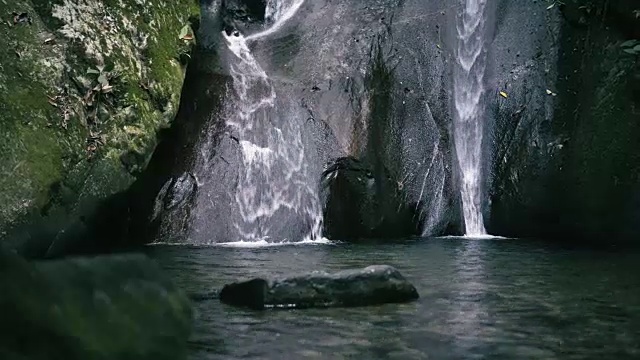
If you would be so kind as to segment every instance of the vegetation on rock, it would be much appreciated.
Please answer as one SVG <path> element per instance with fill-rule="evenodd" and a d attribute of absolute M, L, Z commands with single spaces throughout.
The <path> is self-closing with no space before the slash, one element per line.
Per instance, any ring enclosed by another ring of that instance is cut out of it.
<path fill-rule="evenodd" d="M 185 71 L 183 58 L 195 42 L 192 27 L 197 27 L 199 4 L 194 0 L 148 0 L 143 2 L 134 0 L 0 0 L 0 47 L 6 50 L 0 53 L 0 170 L 3 175 L 0 181 L 0 232 L 4 232 L 29 214 L 48 215 L 53 212 L 74 213 L 86 202 L 93 202 L 125 189 L 135 180 L 135 175 L 143 169 L 156 144 L 156 132 L 170 123 L 176 114 Z M 189 35 L 181 34 L 186 25 Z"/>

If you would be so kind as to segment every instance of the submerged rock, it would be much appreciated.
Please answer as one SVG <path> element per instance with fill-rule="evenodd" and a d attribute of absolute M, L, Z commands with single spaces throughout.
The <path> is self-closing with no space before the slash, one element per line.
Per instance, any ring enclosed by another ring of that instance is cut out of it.
<path fill-rule="evenodd" d="M 316 308 L 365 306 L 407 302 L 418 299 L 419 295 L 415 287 L 404 278 L 397 269 L 387 265 L 375 265 L 363 269 L 347 270 L 332 274 L 324 272 L 316 272 L 280 279 L 269 279 L 257 278 L 246 281 L 225 285 L 220 293 L 220 300 L 226 304 L 257 309 L 274 308 Z"/>
<path fill-rule="evenodd" d="M 156 264 L 144 256 L 131 255 L 69 260 L 32 264 L 13 254 L 5 253 L 0 248 L 0 306 L 3 312 L 0 330 L 4 334 L 0 339 L 0 359 L 184 359 L 192 318 L 189 300 L 165 278 Z"/>

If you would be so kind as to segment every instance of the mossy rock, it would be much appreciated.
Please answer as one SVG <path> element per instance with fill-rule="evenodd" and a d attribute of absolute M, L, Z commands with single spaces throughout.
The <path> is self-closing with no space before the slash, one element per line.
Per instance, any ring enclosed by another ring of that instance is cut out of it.
<path fill-rule="evenodd" d="M 48 212 L 59 209 L 69 214 L 77 213 L 81 203 L 88 199 L 100 200 L 126 189 L 145 166 L 156 145 L 156 133 L 170 124 L 177 111 L 185 70 L 182 60 L 190 51 L 195 39 L 180 39 L 181 30 L 187 25 L 195 28 L 200 9 L 197 0 L 53 0 L 0 0 L 0 61 L 0 171 L 3 175 L 0 180 L 0 236 L 34 213 L 46 217 Z"/>
<path fill-rule="evenodd" d="M 62 360 L 115 359 L 185 359 L 192 322 L 192 313 L 189 299 L 167 279 L 153 261 L 142 255 L 123 255 L 94 258 L 83 258 L 42 263 L 28 263 L 23 259 L 0 249 L 0 284 L 3 289 L 0 301 L 5 313 L 0 327 L 4 334 L 0 340 L 0 359 L 58 359 Z"/>

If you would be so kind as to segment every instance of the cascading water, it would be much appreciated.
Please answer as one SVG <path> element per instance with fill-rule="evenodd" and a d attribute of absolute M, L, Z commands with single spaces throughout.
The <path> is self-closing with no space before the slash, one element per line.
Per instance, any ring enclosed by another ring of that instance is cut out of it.
<path fill-rule="evenodd" d="M 316 181 L 312 178 L 307 159 L 303 137 L 303 119 L 283 104 L 286 100 L 279 101 L 274 85 L 249 48 L 249 44 L 275 32 L 298 11 L 304 0 L 270 0 L 267 4 L 266 13 L 267 27 L 264 31 L 245 37 L 238 32 L 222 34 L 232 55 L 230 71 L 234 83 L 229 90 L 230 97 L 227 101 L 226 122 L 229 132 L 238 142 L 240 155 L 237 182 L 232 207 L 233 223 L 238 239 L 225 239 L 249 242 L 292 242 L 321 240 L 322 214 Z M 288 220 L 294 218 L 307 234 L 297 239 L 283 238 L 279 231 Z M 210 138 L 202 155 L 202 159 L 209 159 L 214 147 Z M 212 172 L 212 168 L 205 162 L 200 167 L 199 172 Z M 208 201 L 203 197 L 202 202 Z"/>
<path fill-rule="evenodd" d="M 481 202 L 482 198 L 482 155 L 483 121 L 484 114 L 482 104 L 485 87 L 485 75 L 487 59 L 485 47 L 486 29 L 486 0 L 463 0 L 463 7 L 456 24 L 457 35 L 456 62 L 454 72 L 454 100 L 455 106 L 454 117 L 454 136 L 458 162 L 461 172 L 461 193 L 466 231 L 465 235 L 471 237 L 486 235 L 484 226 Z"/>

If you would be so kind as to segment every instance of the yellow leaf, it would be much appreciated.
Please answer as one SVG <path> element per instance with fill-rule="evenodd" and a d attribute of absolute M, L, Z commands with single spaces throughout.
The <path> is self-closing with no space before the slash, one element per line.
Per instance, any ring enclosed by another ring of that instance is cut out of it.
<path fill-rule="evenodd" d="M 141 130 L 140 128 L 133 126 L 124 126 L 124 129 L 127 134 L 132 135 L 139 135 L 143 134 L 142 128 Z"/>
<path fill-rule="evenodd" d="M 506 92 L 502 91 L 499 92 L 499 93 L 502 97 L 507 98 L 508 98 L 508 94 Z"/>

